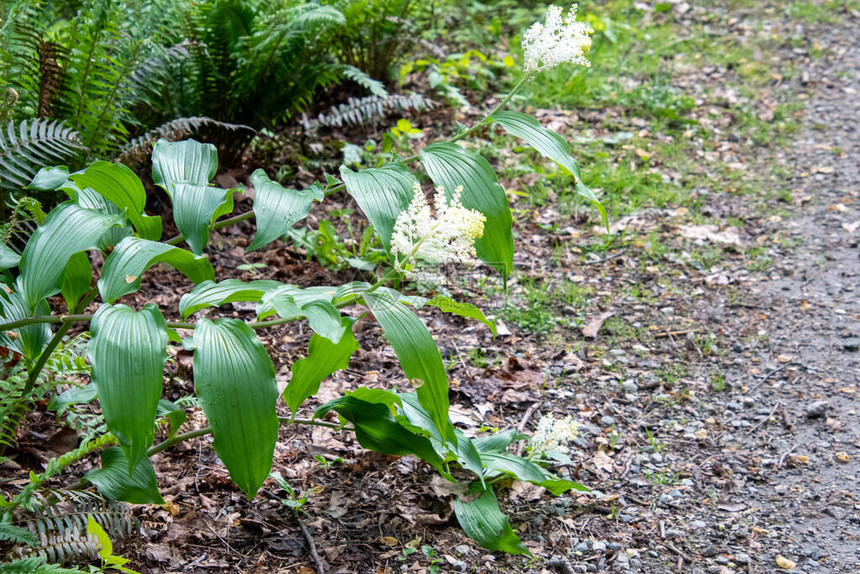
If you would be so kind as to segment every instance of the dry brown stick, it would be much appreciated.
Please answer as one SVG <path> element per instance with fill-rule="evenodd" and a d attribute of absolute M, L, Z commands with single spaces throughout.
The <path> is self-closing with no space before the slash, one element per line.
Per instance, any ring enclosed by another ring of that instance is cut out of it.
<path fill-rule="evenodd" d="M 317 574 L 325 574 L 325 567 L 317 552 L 317 550 L 311 533 L 308 528 L 296 513 L 296 519 L 300 527 L 307 542 L 308 542 L 309 552 L 316 566 Z"/>
<path fill-rule="evenodd" d="M 529 420 L 537 409 L 538 407 L 538 402 L 535 402 L 530 406 L 524 414 L 522 419 L 517 427 L 517 432 L 522 435 Z M 525 446 L 525 442 L 521 441 L 517 448 L 516 456 L 522 456 Z"/>
<path fill-rule="evenodd" d="M 769 372 L 763 376 L 760 381 L 747 391 L 748 394 L 756 390 L 762 385 L 772 376 L 791 366 L 799 366 L 804 367 L 803 363 L 799 363 L 794 361 L 791 361 Z"/>
<path fill-rule="evenodd" d="M 792 446 L 784 453 L 782 455 L 778 461 L 776 467 L 778 470 L 782 466 L 786 458 L 796 449 L 798 445 L 796 444 Z"/>
<path fill-rule="evenodd" d="M 778 401 L 772 410 L 763 420 L 758 423 L 747 432 L 748 435 L 751 434 L 760 427 L 771 418 L 776 411 L 781 405 L 781 401 Z"/>
<path fill-rule="evenodd" d="M 688 557 L 685 553 L 674 546 L 671 543 L 663 541 L 661 544 L 668 549 L 674 553 L 679 556 L 680 559 L 687 562 L 692 563 L 692 559 Z"/>
<path fill-rule="evenodd" d="M 655 333 L 653 337 L 658 339 L 662 338 L 667 338 L 682 335 L 702 332 L 698 329 L 691 329 L 689 330 L 684 330 Z"/>

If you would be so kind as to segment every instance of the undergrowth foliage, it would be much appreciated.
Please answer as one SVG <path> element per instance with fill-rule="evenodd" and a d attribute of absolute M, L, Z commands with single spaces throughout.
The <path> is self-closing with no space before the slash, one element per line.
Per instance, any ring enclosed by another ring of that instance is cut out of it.
<path fill-rule="evenodd" d="M 252 499 L 270 475 L 280 425 L 307 424 L 354 432 L 362 447 L 390 455 L 417 455 L 452 483 L 466 480 L 465 494 L 455 496 L 454 511 L 465 533 L 488 549 L 529 555 L 499 507 L 494 488 L 515 478 L 541 486 L 554 495 L 585 487 L 550 473 L 538 447 L 526 458 L 509 453 L 508 446 L 528 438 L 511 429 L 475 439 L 454 428 L 449 415 L 449 383 L 440 350 L 418 313 L 425 306 L 482 322 L 495 334 L 495 327 L 477 307 L 439 295 L 429 298 L 405 294 L 388 285 L 405 277 L 432 281 L 432 267 L 440 262 L 476 257 L 506 280 L 513 268 L 512 218 L 506 194 L 488 160 L 464 144 L 472 134 L 495 124 L 555 163 L 579 194 L 592 201 L 607 224 L 605 209 L 583 181 L 565 140 L 524 113 L 502 110 L 524 82 L 534 80 L 534 67 L 483 120 L 406 158 L 393 156 L 384 166 L 355 171 L 343 165 L 339 174 L 301 190 L 285 188 L 259 170 L 250 177 L 254 188 L 253 211 L 222 219 L 233 212 L 233 199 L 243 188 L 223 189 L 210 184 L 218 168 L 217 150 L 211 143 L 156 141 L 152 155 L 152 179 L 170 198 L 175 225 L 182 235 L 164 241 L 161 217 L 145 214 L 146 189 L 126 165 L 97 161 L 76 173 L 57 166 L 40 170 L 29 186 L 69 197 L 44 216 L 19 255 L 11 249 L 0 253 L 5 276 L 0 287 L 0 343 L 21 361 L 14 385 L 15 413 L 52 384 L 44 372 L 87 367 L 73 356 L 83 340 L 65 344 L 72 358 L 56 359 L 72 324 L 89 323 L 91 336 L 85 346 L 92 381 L 63 393 L 52 401 L 58 411 L 97 400 L 103 417 L 77 418 L 87 435 L 78 449 L 52 461 L 14 498 L 0 500 L 7 523 L 38 503 L 40 488 L 74 462 L 99 450 L 102 463 L 82 478 L 109 499 L 141 504 L 163 503 L 150 458 L 180 442 L 211 433 L 214 448 L 236 485 Z M 376 281 L 304 287 L 273 281 L 218 280 L 206 252 L 212 230 L 255 217 L 256 233 L 247 250 L 259 249 L 285 236 L 329 195 L 342 190 L 353 196 L 389 258 L 375 266 Z M 357 319 L 366 315 L 378 323 L 399 360 L 407 390 L 358 387 L 316 409 L 310 418 L 299 417 L 302 406 L 336 370 L 345 369 L 360 345 L 352 330 Z M 218 48 L 211 38 L 207 45 L 215 62 L 242 36 L 255 66 L 273 66 L 280 49 L 303 43 L 313 27 L 338 24 L 335 10 L 306 7 L 256 23 L 246 3 L 222 1 L 199 10 L 230 10 L 249 25 Z M 165 361 L 179 347 L 193 351 L 194 403 L 204 411 L 209 427 L 178 433 L 187 416 L 182 405 L 161 398 Z M 305 357 L 292 364 L 292 379 L 279 394 L 274 364 L 256 331 L 301 320 L 313 331 Z M 150 302 L 137 311 L 118 301 L 140 289 L 143 274 L 158 262 L 172 267 L 196 285 L 179 300 L 178 309 L 162 309 Z M 218 317 L 218 308 L 235 301 L 256 303 L 255 322 Z M 435 217 L 423 196 L 424 187 L 409 165 L 418 163 L 437 191 Z M 214 15 L 204 11 L 191 19 L 199 29 Z M 59 294 L 64 302 L 51 309 L 47 298 Z M 291 411 L 287 418 L 277 414 L 279 400 Z M 564 55 L 579 62 L 585 52 Z M 14 438 L 14 421 L 3 432 Z M 41 514 L 41 521 L 54 521 L 54 514 Z M 468 226 L 456 219 L 468 213 Z M 260 65 L 259 53 L 272 58 Z M 567 444 L 556 436 L 553 446 Z"/>

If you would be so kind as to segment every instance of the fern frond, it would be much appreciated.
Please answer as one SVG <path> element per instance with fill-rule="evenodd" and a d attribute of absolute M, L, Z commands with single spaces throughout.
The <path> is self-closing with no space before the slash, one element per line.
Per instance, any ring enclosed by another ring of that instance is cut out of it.
<path fill-rule="evenodd" d="M 237 155 L 243 151 L 247 144 L 256 134 L 256 130 L 246 125 L 226 123 L 206 117 L 189 117 L 172 120 L 149 131 L 145 134 L 132 140 L 122 148 L 118 160 L 127 164 L 138 164 L 148 160 L 155 142 L 159 139 L 163 138 L 169 141 L 178 141 L 194 136 L 198 141 L 215 144 L 226 156 Z"/>
<path fill-rule="evenodd" d="M 64 122 L 36 119 L 28 121 L 24 120 L 16 127 L 14 122 L 9 122 L 4 133 L 0 129 L 0 188 L 14 189 L 26 186 L 42 167 L 69 163 L 85 154 L 88 150 L 80 141 L 77 132 L 65 126 Z"/>
<path fill-rule="evenodd" d="M 335 106 L 327 113 L 320 113 L 314 120 L 303 117 L 301 123 L 306 132 L 314 132 L 321 127 L 342 127 L 346 125 L 359 125 L 380 119 L 391 113 L 415 113 L 438 108 L 438 103 L 419 94 L 394 94 L 384 98 L 372 96 L 357 99 L 353 98 L 348 99 L 346 103 Z"/>
<path fill-rule="evenodd" d="M 34 494 L 31 515 L 16 522 L 31 534 L 35 543 L 16 547 L 11 553 L 19 558 L 36 558 L 51 563 L 66 563 L 97 559 L 100 544 L 87 533 L 86 525 L 89 518 L 93 518 L 113 539 L 122 537 L 139 531 L 139 523 L 122 505 L 107 500 L 96 494 L 84 491 L 49 491 L 46 496 Z"/>
<path fill-rule="evenodd" d="M 38 544 L 37 540 L 29 530 L 11 524 L 7 522 L 0 522 L 0 541 L 4 541 L 11 542 L 15 544 L 24 544 L 30 546 L 34 546 Z"/>
<path fill-rule="evenodd" d="M 366 89 L 374 96 L 385 98 L 390 96 L 383 83 L 372 78 L 363 71 L 353 66 L 345 66 L 343 69 L 343 75 Z"/>
<path fill-rule="evenodd" d="M 0 563 L 0 574 L 88 574 L 90 570 L 82 570 L 75 568 L 67 568 L 54 564 L 46 564 L 44 560 L 38 557 L 32 557 L 15 560 L 7 563 Z"/>

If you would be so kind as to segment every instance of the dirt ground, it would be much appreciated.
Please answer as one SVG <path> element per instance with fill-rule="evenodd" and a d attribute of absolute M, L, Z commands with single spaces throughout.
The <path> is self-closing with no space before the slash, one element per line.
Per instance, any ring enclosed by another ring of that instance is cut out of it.
<path fill-rule="evenodd" d="M 153 459 L 167 506 L 134 509 L 143 526 L 142 538 L 124 540 L 117 550 L 140 572 L 366 573 L 371 572 L 750 572 L 860 572 L 860 403 L 860 71 L 859 14 L 848 11 L 839 26 L 809 24 L 805 33 L 824 45 L 822 58 L 797 58 L 803 71 L 790 96 L 807 98 L 801 131 L 787 148 L 740 158 L 750 172 L 781 165 L 789 175 L 770 184 L 790 189 L 791 201 L 781 203 L 779 214 L 756 212 L 762 205 L 719 189 L 707 196 L 704 211 L 716 219 L 742 218 L 742 226 L 693 225 L 676 209 L 646 209 L 614 223 L 640 237 L 667 236 L 670 250 L 660 258 L 646 240 L 611 249 L 584 264 L 574 256 L 549 261 L 560 234 L 595 235 L 596 230 L 548 231 L 535 223 L 559 215 L 550 207 L 518 225 L 516 264 L 520 270 L 573 282 L 591 293 L 580 325 L 537 335 L 501 319 L 506 328 L 495 340 L 484 327 L 432 312 L 423 315 L 450 365 L 452 419 L 468 433 L 484 426 L 533 431 L 541 414 L 571 415 L 582 424 L 571 464 L 555 469 L 595 490 L 553 498 L 537 488 L 516 483 L 499 491 L 501 507 L 535 558 L 488 553 L 464 536 L 453 517 L 450 494 L 428 466 L 410 457 L 386 457 L 362 450 L 350 435 L 325 429 L 283 428 L 273 466 L 293 487 L 310 493 L 299 519 L 279 500 L 287 495 L 271 480 L 251 503 L 233 486 L 205 436 L 168 450 Z M 386 388 L 405 382 L 390 348 L 381 343 L 379 329 L 368 323 L 356 329 L 362 347 L 345 371 L 333 375 L 306 410 L 358 385 Z M 258 257 L 268 265 L 260 276 L 304 285 L 335 284 L 353 278 L 351 273 L 334 274 L 279 243 Z M 306 351 L 307 333 L 285 328 L 265 335 L 284 383 L 291 364 Z M 234 240 L 251 229 L 241 225 L 215 234 L 219 278 L 248 259 Z M 141 302 L 155 298 L 173 309 L 184 285 L 167 283 L 155 272 L 137 296 Z M 191 392 L 190 357 L 179 355 L 167 387 L 168 399 Z M 683 256 L 691 247 L 719 245 L 723 259 L 706 267 Z M 744 253 L 749 246 L 760 246 L 770 265 L 751 267 Z M 501 295 L 482 304 L 488 314 L 500 309 Z M 254 308 L 234 305 L 235 316 L 250 318 Z"/>

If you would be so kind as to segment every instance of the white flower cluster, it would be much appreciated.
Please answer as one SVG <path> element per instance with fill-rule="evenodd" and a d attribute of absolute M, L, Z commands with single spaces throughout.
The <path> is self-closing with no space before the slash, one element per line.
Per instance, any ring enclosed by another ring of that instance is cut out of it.
<path fill-rule="evenodd" d="M 434 198 L 436 217 L 432 217 L 431 210 L 419 183 L 414 183 L 414 195 L 409 207 L 398 216 L 394 226 L 391 241 L 391 251 L 395 259 L 395 268 L 411 280 L 433 282 L 439 279 L 438 273 L 419 268 L 422 263 L 433 265 L 455 262 L 468 262 L 476 256 L 474 242 L 483 235 L 485 216 L 478 211 L 464 208 L 461 201 L 462 187 L 457 188 L 449 200 L 442 187 L 438 187 Z"/>
<path fill-rule="evenodd" d="M 574 422 L 569 415 L 562 419 L 555 419 L 550 413 L 540 419 L 536 432 L 530 439 L 530 449 L 533 457 L 539 459 L 548 458 L 562 462 L 570 462 L 568 444 L 578 436 L 579 423 Z"/>
<path fill-rule="evenodd" d="M 523 35 L 522 42 L 525 63 L 524 68 L 527 75 L 532 76 L 538 72 L 550 69 L 564 63 L 570 63 L 589 67 L 590 63 L 585 57 L 591 47 L 592 41 L 590 35 L 594 32 L 586 24 L 576 21 L 577 6 L 573 4 L 565 18 L 562 14 L 562 8 L 555 6 L 550 6 L 547 11 L 545 24 L 536 21 Z"/>

